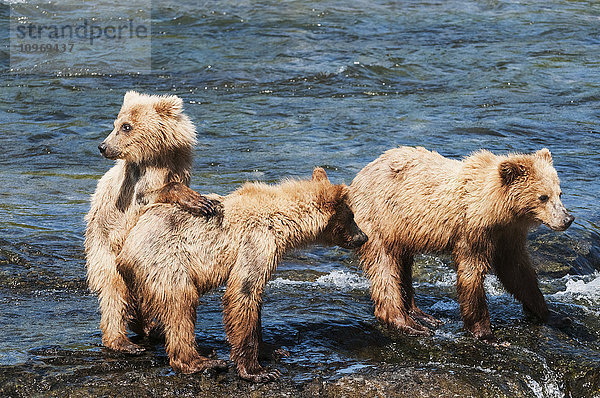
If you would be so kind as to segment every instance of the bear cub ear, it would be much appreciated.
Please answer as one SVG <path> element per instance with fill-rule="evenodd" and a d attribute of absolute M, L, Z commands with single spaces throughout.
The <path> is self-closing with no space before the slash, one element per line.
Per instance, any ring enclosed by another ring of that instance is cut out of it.
<path fill-rule="evenodd" d="M 502 162 L 499 166 L 499 173 L 501 178 L 504 185 L 509 185 L 519 178 L 524 177 L 528 175 L 528 168 L 523 162 L 516 159 L 509 159 Z"/>
<path fill-rule="evenodd" d="M 154 107 L 157 113 L 162 116 L 169 117 L 173 117 L 179 115 L 183 110 L 183 101 L 177 96 L 172 95 L 170 96 L 162 96 L 155 102 Z"/>
<path fill-rule="evenodd" d="M 350 191 L 349 187 L 345 185 L 341 184 L 343 185 L 339 185 L 339 200 L 342 201 L 346 201 L 348 198 Z"/>
<path fill-rule="evenodd" d="M 131 90 L 129 92 L 128 90 L 124 96 L 124 104 L 127 104 L 132 102 L 140 98 L 141 96 L 141 94 L 135 91 Z"/>
<path fill-rule="evenodd" d="M 329 191 L 332 195 L 329 204 L 333 210 L 335 208 L 343 204 L 347 204 L 348 197 L 349 193 L 349 188 L 343 184 L 333 185 Z"/>
<path fill-rule="evenodd" d="M 313 171 L 312 178 L 313 181 L 328 181 L 328 177 L 324 169 L 320 167 L 315 167 Z"/>
<path fill-rule="evenodd" d="M 552 165 L 553 163 L 551 153 L 547 148 L 543 148 L 535 153 L 535 156 L 540 159 L 542 159 L 548 162 Z"/>

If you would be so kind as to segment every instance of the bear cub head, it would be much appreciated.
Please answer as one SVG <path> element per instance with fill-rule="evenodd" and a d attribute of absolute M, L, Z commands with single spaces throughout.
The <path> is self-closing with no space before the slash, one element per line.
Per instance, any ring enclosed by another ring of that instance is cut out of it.
<path fill-rule="evenodd" d="M 148 95 L 130 91 L 125 94 L 122 107 L 114 123 L 114 129 L 109 135 L 98 147 L 102 155 L 109 159 L 122 159 L 126 161 L 137 163 L 165 158 L 165 155 L 181 149 L 191 149 L 196 141 L 196 134 L 194 126 L 189 119 L 183 112 L 183 101 L 175 95 L 168 96 Z"/>
<path fill-rule="evenodd" d="M 536 223 L 542 223 L 556 231 L 564 231 L 573 223 L 574 217 L 568 213 L 561 200 L 562 193 L 556 171 L 554 167 L 550 151 L 545 148 L 533 154 L 527 155 L 515 155 L 511 156 L 500 164 L 499 171 L 502 183 L 508 190 L 510 196 L 516 204 L 515 210 L 518 216 L 527 218 Z"/>
<path fill-rule="evenodd" d="M 349 249 L 355 249 L 367 242 L 368 238 L 366 234 L 359 228 L 354 219 L 354 214 L 348 204 L 348 198 L 349 190 L 347 186 L 343 185 L 335 185 L 331 184 L 325 171 L 323 168 L 318 167 L 313 170 L 312 181 L 318 182 L 326 185 L 322 198 L 322 206 L 329 211 L 331 215 L 322 234 L 322 242 L 328 245 L 337 246 Z"/>

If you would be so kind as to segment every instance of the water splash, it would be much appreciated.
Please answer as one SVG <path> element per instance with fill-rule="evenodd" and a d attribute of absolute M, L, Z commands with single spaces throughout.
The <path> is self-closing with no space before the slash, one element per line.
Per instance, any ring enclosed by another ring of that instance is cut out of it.
<path fill-rule="evenodd" d="M 595 313 L 600 311 L 600 272 L 596 272 L 592 274 L 583 276 L 577 275 L 568 275 L 562 278 L 561 282 L 565 283 L 565 289 L 557 292 L 549 296 L 553 299 L 560 302 L 572 302 L 582 306 L 586 311 Z"/>
<path fill-rule="evenodd" d="M 291 280 L 284 278 L 277 278 L 269 282 L 269 287 L 274 288 L 284 288 L 288 286 L 296 286 L 300 285 L 309 288 L 317 289 L 318 288 L 331 288 L 344 291 L 359 290 L 366 290 L 369 288 L 369 284 L 368 280 L 359 274 L 346 271 L 335 270 L 330 273 L 319 277 L 314 281 Z"/>

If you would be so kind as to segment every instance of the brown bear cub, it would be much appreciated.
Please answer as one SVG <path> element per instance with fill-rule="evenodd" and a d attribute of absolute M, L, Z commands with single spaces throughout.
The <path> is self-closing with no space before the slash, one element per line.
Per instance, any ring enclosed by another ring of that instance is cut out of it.
<path fill-rule="evenodd" d="M 371 289 L 377 318 L 401 330 L 416 334 L 428 334 L 430 330 L 415 321 L 413 317 L 432 324 L 437 321 L 415 306 L 412 282 L 412 267 L 414 254 L 436 252 L 452 252 L 457 278 L 458 299 L 465 328 L 478 339 L 493 340 L 483 283 L 486 273 L 493 270 L 508 292 L 521 301 L 524 308 L 546 322 L 550 314 L 537 282 L 537 277 L 526 249 L 527 231 L 541 223 L 559 232 L 567 229 L 574 219 L 561 203 L 561 190 L 550 152 L 546 148 L 532 154 L 498 156 L 486 151 L 479 151 L 461 161 L 449 159 L 423 148 L 400 147 L 386 152 L 359 172 L 350 186 L 350 204 L 360 228 L 369 236 L 369 241 L 359 249 L 362 265 L 371 281 Z"/>
<path fill-rule="evenodd" d="M 175 96 L 160 96 L 139 94 L 131 91 L 126 93 L 122 107 L 114 124 L 114 129 L 98 148 L 104 157 L 116 160 L 116 164 L 100 179 L 92 199 L 91 209 L 86 217 L 87 225 L 85 241 L 88 281 L 91 289 L 100 296 L 102 343 L 111 349 L 134 353 L 142 350 L 126 337 L 127 321 L 136 333 L 144 333 L 143 326 L 136 320 L 135 305 L 131 300 L 121 276 L 117 271 L 115 261 L 129 230 L 136 222 L 144 206 L 157 202 L 170 202 L 178 204 L 196 214 L 211 216 L 219 205 L 188 188 L 192 163 L 192 153 L 196 138 L 195 128 L 186 115 L 182 113 L 182 100 Z"/>
<path fill-rule="evenodd" d="M 143 316 L 149 320 L 156 319 L 164 331 L 167 351 L 172 368 L 185 373 L 197 372 L 207 368 L 226 366 L 223 361 L 210 360 L 199 355 L 196 348 L 194 330 L 199 296 L 223 284 L 227 285 L 223 300 L 225 329 L 231 348 L 231 360 L 235 362 L 241 378 L 261 383 L 279 377 L 279 371 L 263 368 L 258 361 L 259 349 L 262 343 L 260 318 L 263 292 L 266 284 L 283 254 L 291 249 L 317 242 L 355 249 L 367 241 L 367 237 L 357 226 L 347 202 L 348 186 L 331 184 L 323 168 L 315 168 L 312 180 L 290 180 L 274 186 L 258 183 L 247 183 L 237 190 L 221 199 L 223 210 L 220 216 L 207 219 L 193 216 L 174 205 L 160 204 L 149 206 L 130 233 L 117 260 L 117 266 L 131 290 L 139 300 Z"/>

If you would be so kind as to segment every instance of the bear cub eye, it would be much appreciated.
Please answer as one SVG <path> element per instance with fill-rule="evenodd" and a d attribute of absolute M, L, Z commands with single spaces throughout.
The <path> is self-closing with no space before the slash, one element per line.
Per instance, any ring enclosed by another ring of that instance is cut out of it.
<path fill-rule="evenodd" d="M 539 198 L 539 200 L 543 203 L 547 202 L 549 198 L 548 195 L 541 195 Z"/>
<path fill-rule="evenodd" d="M 121 126 L 121 130 L 124 132 L 130 132 L 132 130 L 132 126 L 128 123 L 123 123 Z"/>

